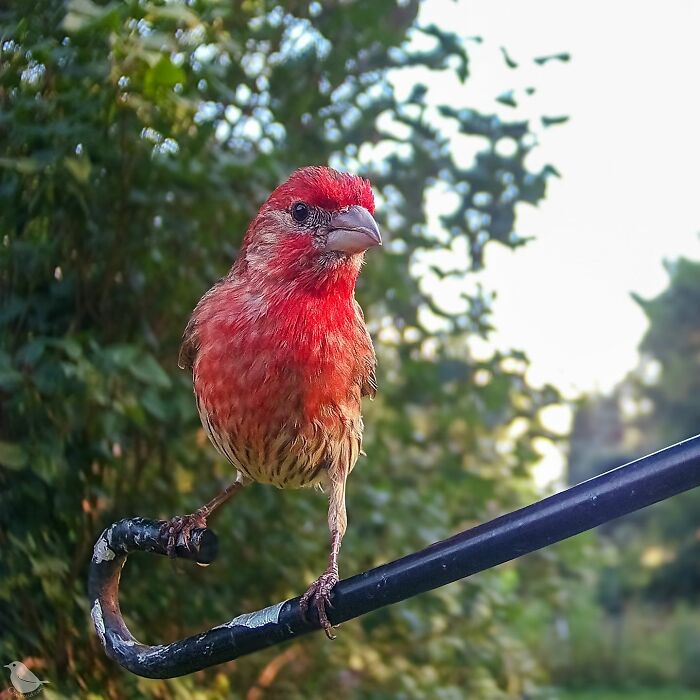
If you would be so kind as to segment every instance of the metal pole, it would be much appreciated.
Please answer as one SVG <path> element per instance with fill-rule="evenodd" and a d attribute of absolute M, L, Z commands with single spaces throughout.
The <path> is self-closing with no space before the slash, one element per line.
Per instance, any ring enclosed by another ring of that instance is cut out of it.
<path fill-rule="evenodd" d="M 333 592 L 330 619 L 334 625 L 498 565 L 700 485 L 700 435 L 613 470 L 554 495 L 439 542 L 420 551 L 339 582 Z M 160 522 L 137 518 L 119 521 L 103 532 L 96 543 L 88 581 L 94 625 L 108 655 L 133 673 L 151 678 L 165 678 L 183 675 L 236 658 L 318 629 L 318 619 L 303 620 L 297 598 L 281 602 L 259 611 L 243 614 L 206 632 L 167 645 L 147 646 L 135 641 L 124 623 L 118 605 L 119 574 L 129 552 L 139 550 L 165 554 L 165 546 L 159 535 Z M 209 530 L 198 530 L 195 535 L 191 553 L 180 546 L 176 555 L 209 564 L 216 555 L 216 536 Z"/>

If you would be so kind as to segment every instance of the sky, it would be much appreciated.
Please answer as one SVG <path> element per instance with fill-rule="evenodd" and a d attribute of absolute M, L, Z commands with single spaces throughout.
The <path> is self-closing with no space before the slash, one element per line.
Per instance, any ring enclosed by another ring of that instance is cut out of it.
<path fill-rule="evenodd" d="M 434 100 L 449 101 L 450 90 L 461 90 L 473 105 L 493 112 L 495 95 L 514 87 L 521 102 L 518 112 L 498 108 L 504 116 L 570 115 L 567 124 L 542 130 L 530 166 L 552 163 L 563 177 L 550 181 L 546 200 L 536 208 L 523 204 L 518 210 L 516 232 L 536 239 L 516 252 L 491 245 L 480 281 L 498 293 L 494 308 L 495 346 L 524 349 L 531 359 L 530 379 L 534 383 L 552 382 L 571 397 L 583 392 L 609 390 L 637 363 L 637 346 L 646 328 L 644 315 L 630 296 L 633 291 L 645 297 L 657 295 L 668 283 L 662 260 L 682 256 L 700 259 L 700 53 L 696 30 L 700 25 L 700 2 L 689 0 L 642 1 L 472 0 L 428 0 L 421 11 L 423 23 L 436 22 L 466 36 L 481 35 L 483 44 L 469 44 L 472 74 L 465 86 L 432 80 L 431 91 Z M 571 53 L 571 62 L 535 65 L 532 58 L 561 51 Z M 518 70 L 508 70 L 499 50 L 502 45 L 519 65 Z M 537 93 L 526 99 L 523 90 L 532 84 Z"/>

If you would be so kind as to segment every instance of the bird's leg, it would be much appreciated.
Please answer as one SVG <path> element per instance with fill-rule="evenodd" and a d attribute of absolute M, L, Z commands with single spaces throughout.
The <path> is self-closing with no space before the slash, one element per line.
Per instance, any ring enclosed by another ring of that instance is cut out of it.
<path fill-rule="evenodd" d="M 191 535 L 193 529 L 206 527 L 207 519 L 222 505 L 238 493 L 250 481 L 239 473 L 235 481 L 229 485 L 212 499 L 192 513 L 184 516 L 176 516 L 165 522 L 161 528 L 161 537 L 167 536 L 167 550 L 168 556 L 174 556 L 178 539 L 182 536 L 183 543 L 189 550 Z"/>
<path fill-rule="evenodd" d="M 300 600 L 300 608 L 305 618 L 312 599 L 318 612 L 319 621 L 329 639 L 335 639 L 332 626 L 327 618 L 327 607 L 332 607 L 330 596 L 332 590 L 339 580 L 338 557 L 342 537 L 339 531 L 335 530 L 331 535 L 331 550 L 328 568 L 308 589 Z"/>
<path fill-rule="evenodd" d="M 338 558 L 342 540 L 347 526 L 347 519 L 345 503 L 345 486 L 347 474 L 330 475 L 329 506 L 328 521 L 331 534 L 331 548 L 327 569 L 308 589 L 299 601 L 302 614 L 305 618 L 312 600 L 318 612 L 319 621 L 329 639 L 334 639 L 333 628 L 327 617 L 327 608 L 332 606 L 330 602 L 330 593 L 339 580 Z"/>

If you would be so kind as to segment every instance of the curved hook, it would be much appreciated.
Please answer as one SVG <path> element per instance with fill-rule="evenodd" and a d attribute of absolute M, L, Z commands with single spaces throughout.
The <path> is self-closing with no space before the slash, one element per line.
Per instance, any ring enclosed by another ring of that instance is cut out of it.
<path fill-rule="evenodd" d="M 339 582 L 333 590 L 329 620 L 334 625 L 489 568 L 577 534 L 608 521 L 700 485 L 700 435 L 613 470 L 530 505 L 436 543 L 424 549 Z M 108 655 L 133 673 L 152 678 L 176 677 L 233 659 L 320 628 L 315 609 L 309 611 L 313 618 L 309 622 L 302 617 L 298 598 L 238 616 L 228 622 L 203 633 L 167 645 L 147 646 L 136 641 L 123 622 L 118 601 L 119 575 L 129 553 L 137 550 L 166 554 L 166 543 L 160 534 L 163 522 L 136 518 L 119 521 L 105 530 L 96 542 L 88 580 L 94 625 Z M 208 529 L 193 530 L 191 551 L 179 544 L 176 555 L 206 564 L 214 560 L 217 549 L 216 535 Z"/>
<path fill-rule="evenodd" d="M 203 633 L 165 645 L 147 645 L 137 641 L 127 628 L 120 610 L 118 595 L 121 571 L 130 552 L 141 551 L 166 555 L 167 538 L 161 535 L 162 521 L 133 518 L 120 520 L 102 532 L 94 547 L 88 584 L 93 624 L 108 656 L 130 671 L 141 676 L 155 678 L 167 678 L 187 674 L 237 657 L 276 643 L 293 635 L 312 631 L 320 626 L 302 618 L 297 599 L 280 603 L 258 611 L 240 615 L 228 622 Z M 218 541 L 214 532 L 206 528 L 193 530 L 189 549 L 180 541 L 177 546 L 175 556 L 206 565 L 214 561 L 218 550 Z"/>

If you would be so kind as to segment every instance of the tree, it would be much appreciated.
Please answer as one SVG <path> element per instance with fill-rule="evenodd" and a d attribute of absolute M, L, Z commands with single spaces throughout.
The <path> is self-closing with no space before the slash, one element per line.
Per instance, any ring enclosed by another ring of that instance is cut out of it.
<path fill-rule="evenodd" d="M 672 443 L 692 436 L 700 432 L 700 262 L 682 258 L 666 265 L 670 278 L 668 288 L 651 300 L 637 299 L 649 319 L 649 328 L 640 345 L 644 358 L 636 384 L 639 402 L 646 402 L 646 409 L 635 422 L 640 431 L 662 443 Z M 658 508 L 653 525 L 658 544 L 665 552 L 661 566 L 653 571 L 648 590 L 651 595 L 662 599 L 700 601 L 700 494 L 694 491 L 680 498 L 670 507 Z"/>
<path fill-rule="evenodd" d="M 700 263 L 682 258 L 666 265 L 670 278 L 668 287 L 655 298 L 648 300 L 635 297 L 647 316 L 650 325 L 640 344 L 641 360 L 639 367 L 619 385 L 611 397 L 598 397 L 578 411 L 572 436 L 571 467 L 572 478 L 590 477 L 616 465 L 698 433 L 700 417 Z M 699 544 L 696 533 L 700 527 L 699 511 L 700 497 L 696 492 L 691 492 L 636 515 L 624 526 L 615 523 L 606 528 L 620 543 L 624 542 L 627 584 L 624 588 L 628 593 L 643 593 L 667 600 L 696 600 L 700 589 Z M 585 444 L 598 445 L 599 455 L 589 447 L 586 457 Z"/>
<path fill-rule="evenodd" d="M 700 515 L 700 494 L 695 490 L 600 528 L 606 542 L 613 545 L 614 554 L 600 571 L 596 602 L 614 623 L 612 655 L 618 659 L 617 668 L 606 671 L 608 682 L 628 683 L 630 677 L 669 675 L 669 668 L 676 666 L 674 682 L 698 688 L 698 652 L 700 641 L 694 624 L 700 588 Z M 670 279 L 667 288 L 652 300 L 636 299 L 646 314 L 650 325 L 640 344 L 640 365 L 617 386 L 610 396 L 589 397 L 577 410 L 571 440 L 569 476 L 572 482 L 589 477 L 695 434 L 700 424 L 699 377 L 700 353 L 700 263 L 685 259 L 666 264 Z M 627 632 L 625 626 L 634 624 L 635 616 L 663 620 L 666 628 L 666 656 L 675 660 L 662 669 L 647 661 L 632 667 L 634 655 L 634 631 Z M 593 642 L 602 660 L 607 656 L 599 627 L 595 626 Z M 597 660 L 589 659 L 589 666 L 600 666 Z M 590 682 L 590 669 L 585 669 L 585 680 Z"/>
<path fill-rule="evenodd" d="M 381 394 L 367 410 L 367 458 L 349 484 L 350 529 L 343 552 L 344 575 L 408 551 L 521 502 L 533 493 L 529 475 L 541 408 L 558 399 L 550 387 L 537 392 L 525 383 L 526 357 L 517 353 L 473 360 L 468 339 L 489 332 L 487 294 L 465 295 L 460 313 L 445 312 L 437 292 L 440 277 L 482 265 L 485 245 L 522 245 L 513 231 L 516 205 L 540 201 L 551 167 L 532 173 L 524 163 L 534 144 L 528 123 L 480 113 L 458 103 L 431 105 L 420 82 L 405 102 L 396 98 L 391 73 L 422 68 L 426 76 L 448 72 L 466 81 L 470 65 L 463 38 L 443 28 L 418 23 L 418 2 L 282 3 L 263 0 L 97 3 L 90 0 L 39 0 L 28 13 L 23 3 L 7 3 L 0 12 L 0 299 L 0 606 L 3 658 L 30 658 L 62 693 L 92 693 L 91 697 L 195 697 L 252 696 L 274 676 L 283 696 L 434 697 L 436 692 L 468 692 L 471 698 L 519 697 L 535 676 L 529 651 L 507 627 L 523 607 L 519 565 L 346 626 L 333 647 L 316 638 L 301 641 L 296 652 L 270 651 L 196 677 L 145 684 L 106 661 L 90 627 L 83 583 L 93 541 L 103 526 L 129 514 L 166 518 L 208 498 L 231 474 L 207 445 L 196 416 L 188 379 L 174 367 L 180 333 L 197 297 L 230 267 L 245 226 L 266 194 L 296 166 L 327 161 L 369 175 L 376 186 L 388 248 L 368 265 L 359 291 L 379 347 Z M 258 487 L 213 523 L 223 539 L 219 564 L 206 570 L 136 558 L 125 571 L 123 607 L 136 635 L 151 641 L 178 637 L 301 591 L 320 566 L 326 548 L 322 497 Z M 436 269 L 432 285 L 415 274 L 415 262 L 462 239 L 468 252 L 457 272 Z M 470 168 L 456 165 L 448 132 L 478 137 L 481 146 Z M 442 217 L 439 231 L 428 223 L 427 196 L 437 188 L 452 194 L 457 204 Z M 411 39 L 421 36 L 431 47 L 413 50 Z M 547 565 L 536 556 L 522 567 Z"/>
<path fill-rule="evenodd" d="M 700 423 L 700 375 L 697 370 L 700 365 L 700 262 L 682 258 L 674 262 L 665 263 L 670 278 L 668 288 L 651 300 L 636 298 L 649 320 L 649 327 L 639 347 L 645 359 L 640 371 L 641 395 L 652 402 L 652 410 L 646 412 L 658 438 L 667 441 L 677 441 L 697 434 Z"/>

